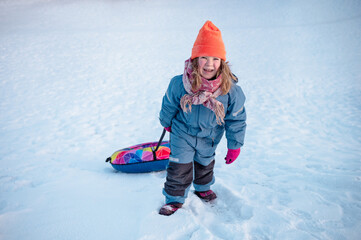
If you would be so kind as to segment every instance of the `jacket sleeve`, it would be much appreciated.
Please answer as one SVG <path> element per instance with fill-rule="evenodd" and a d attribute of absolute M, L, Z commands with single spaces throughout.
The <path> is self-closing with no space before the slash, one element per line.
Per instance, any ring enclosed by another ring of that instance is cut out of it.
<path fill-rule="evenodd" d="M 240 86 L 234 85 L 229 93 L 229 100 L 228 107 L 225 118 L 225 126 L 227 142 L 227 149 L 237 149 L 243 146 L 247 124 L 246 123 L 246 110 L 244 105 L 245 101 L 245 96 Z"/>
<path fill-rule="evenodd" d="M 161 110 L 159 116 L 160 122 L 163 127 L 167 127 L 171 126 L 172 120 L 176 115 L 178 112 L 180 108 L 180 98 L 181 90 L 179 82 L 180 82 L 178 78 L 174 77 L 171 81 L 165 94 L 162 101 L 162 105 Z"/>

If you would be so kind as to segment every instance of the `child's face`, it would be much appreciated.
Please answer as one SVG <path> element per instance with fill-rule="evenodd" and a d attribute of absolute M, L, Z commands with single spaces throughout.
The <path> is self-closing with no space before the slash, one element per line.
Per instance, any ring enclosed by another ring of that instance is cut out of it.
<path fill-rule="evenodd" d="M 221 63 L 221 59 L 216 57 L 206 56 L 200 56 L 198 59 L 198 68 L 199 72 L 203 78 L 208 79 L 208 80 L 214 78 L 219 68 Z"/>

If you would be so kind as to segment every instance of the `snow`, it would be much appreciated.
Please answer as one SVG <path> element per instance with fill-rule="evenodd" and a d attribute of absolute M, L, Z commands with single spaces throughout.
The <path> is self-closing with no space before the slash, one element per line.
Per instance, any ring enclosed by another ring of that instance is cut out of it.
<path fill-rule="evenodd" d="M 126 1 L 97 1 L 5 0 L 0 3 L 0 239 L 142 239 L 356 239 L 361 236 L 361 3 L 357 1 L 311 1 L 235 1 L 189 1 L 144 0 Z M 218 195 L 218 201 L 212 206 L 203 203 L 191 192 L 184 206 L 171 217 L 159 216 L 158 211 L 164 200 L 162 190 L 166 171 L 143 174 L 126 174 L 114 171 L 105 159 L 118 149 L 144 142 L 157 141 L 162 131 L 158 118 L 162 98 L 170 79 L 175 75 L 182 73 L 184 61 L 190 56 L 191 48 L 199 29 L 207 19 L 211 20 L 221 29 L 226 47 L 228 59 L 247 97 L 248 125 L 245 145 L 238 160 L 230 165 L 224 164 L 226 141 L 222 140 L 217 150 L 215 171 L 216 181 L 213 189 Z"/>

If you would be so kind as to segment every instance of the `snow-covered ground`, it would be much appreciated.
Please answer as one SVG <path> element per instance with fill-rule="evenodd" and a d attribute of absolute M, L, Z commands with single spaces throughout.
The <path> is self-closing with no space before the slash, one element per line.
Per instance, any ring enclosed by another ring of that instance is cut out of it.
<path fill-rule="evenodd" d="M 353 239 L 360 239 L 361 229 L 361 1 L 324 0 L 288 1 L 184 0 L 86 1 L 2 0 L 0 6 L 0 239 L 126 239 L 158 240 L 163 239 Z M 116 172 L 104 160 L 118 149 L 140 143 L 158 140 L 162 130 L 158 118 L 162 98 L 171 77 L 182 73 L 184 60 L 188 58 L 199 29 L 207 19 L 211 20 L 221 29 L 233 72 L 240 78 L 240 83 L 247 97 L 248 125 L 245 145 L 239 158 L 234 164 L 225 165 L 226 143 L 225 138 L 218 147 L 215 170 L 216 182 L 213 189 L 220 196 L 214 206 L 208 206 L 191 193 L 183 208 L 171 217 L 159 216 L 158 210 L 165 200 L 161 194 L 166 172 L 142 174 L 127 174 Z"/>

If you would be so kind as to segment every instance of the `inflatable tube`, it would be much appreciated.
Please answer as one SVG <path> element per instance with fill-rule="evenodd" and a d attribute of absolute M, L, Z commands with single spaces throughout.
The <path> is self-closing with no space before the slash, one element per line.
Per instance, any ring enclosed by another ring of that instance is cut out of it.
<path fill-rule="evenodd" d="M 155 171 L 160 171 L 165 170 L 168 164 L 169 160 L 170 150 L 169 141 L 162 141 L 165 134 L 165 130 L 164 130 L 160 139 L 159 142 L 153 142 L 140 144 L 119 150 L 113 153 L 106 161 L 110 163 L 115 170 L 128 173 L 143 173 Z"/>

